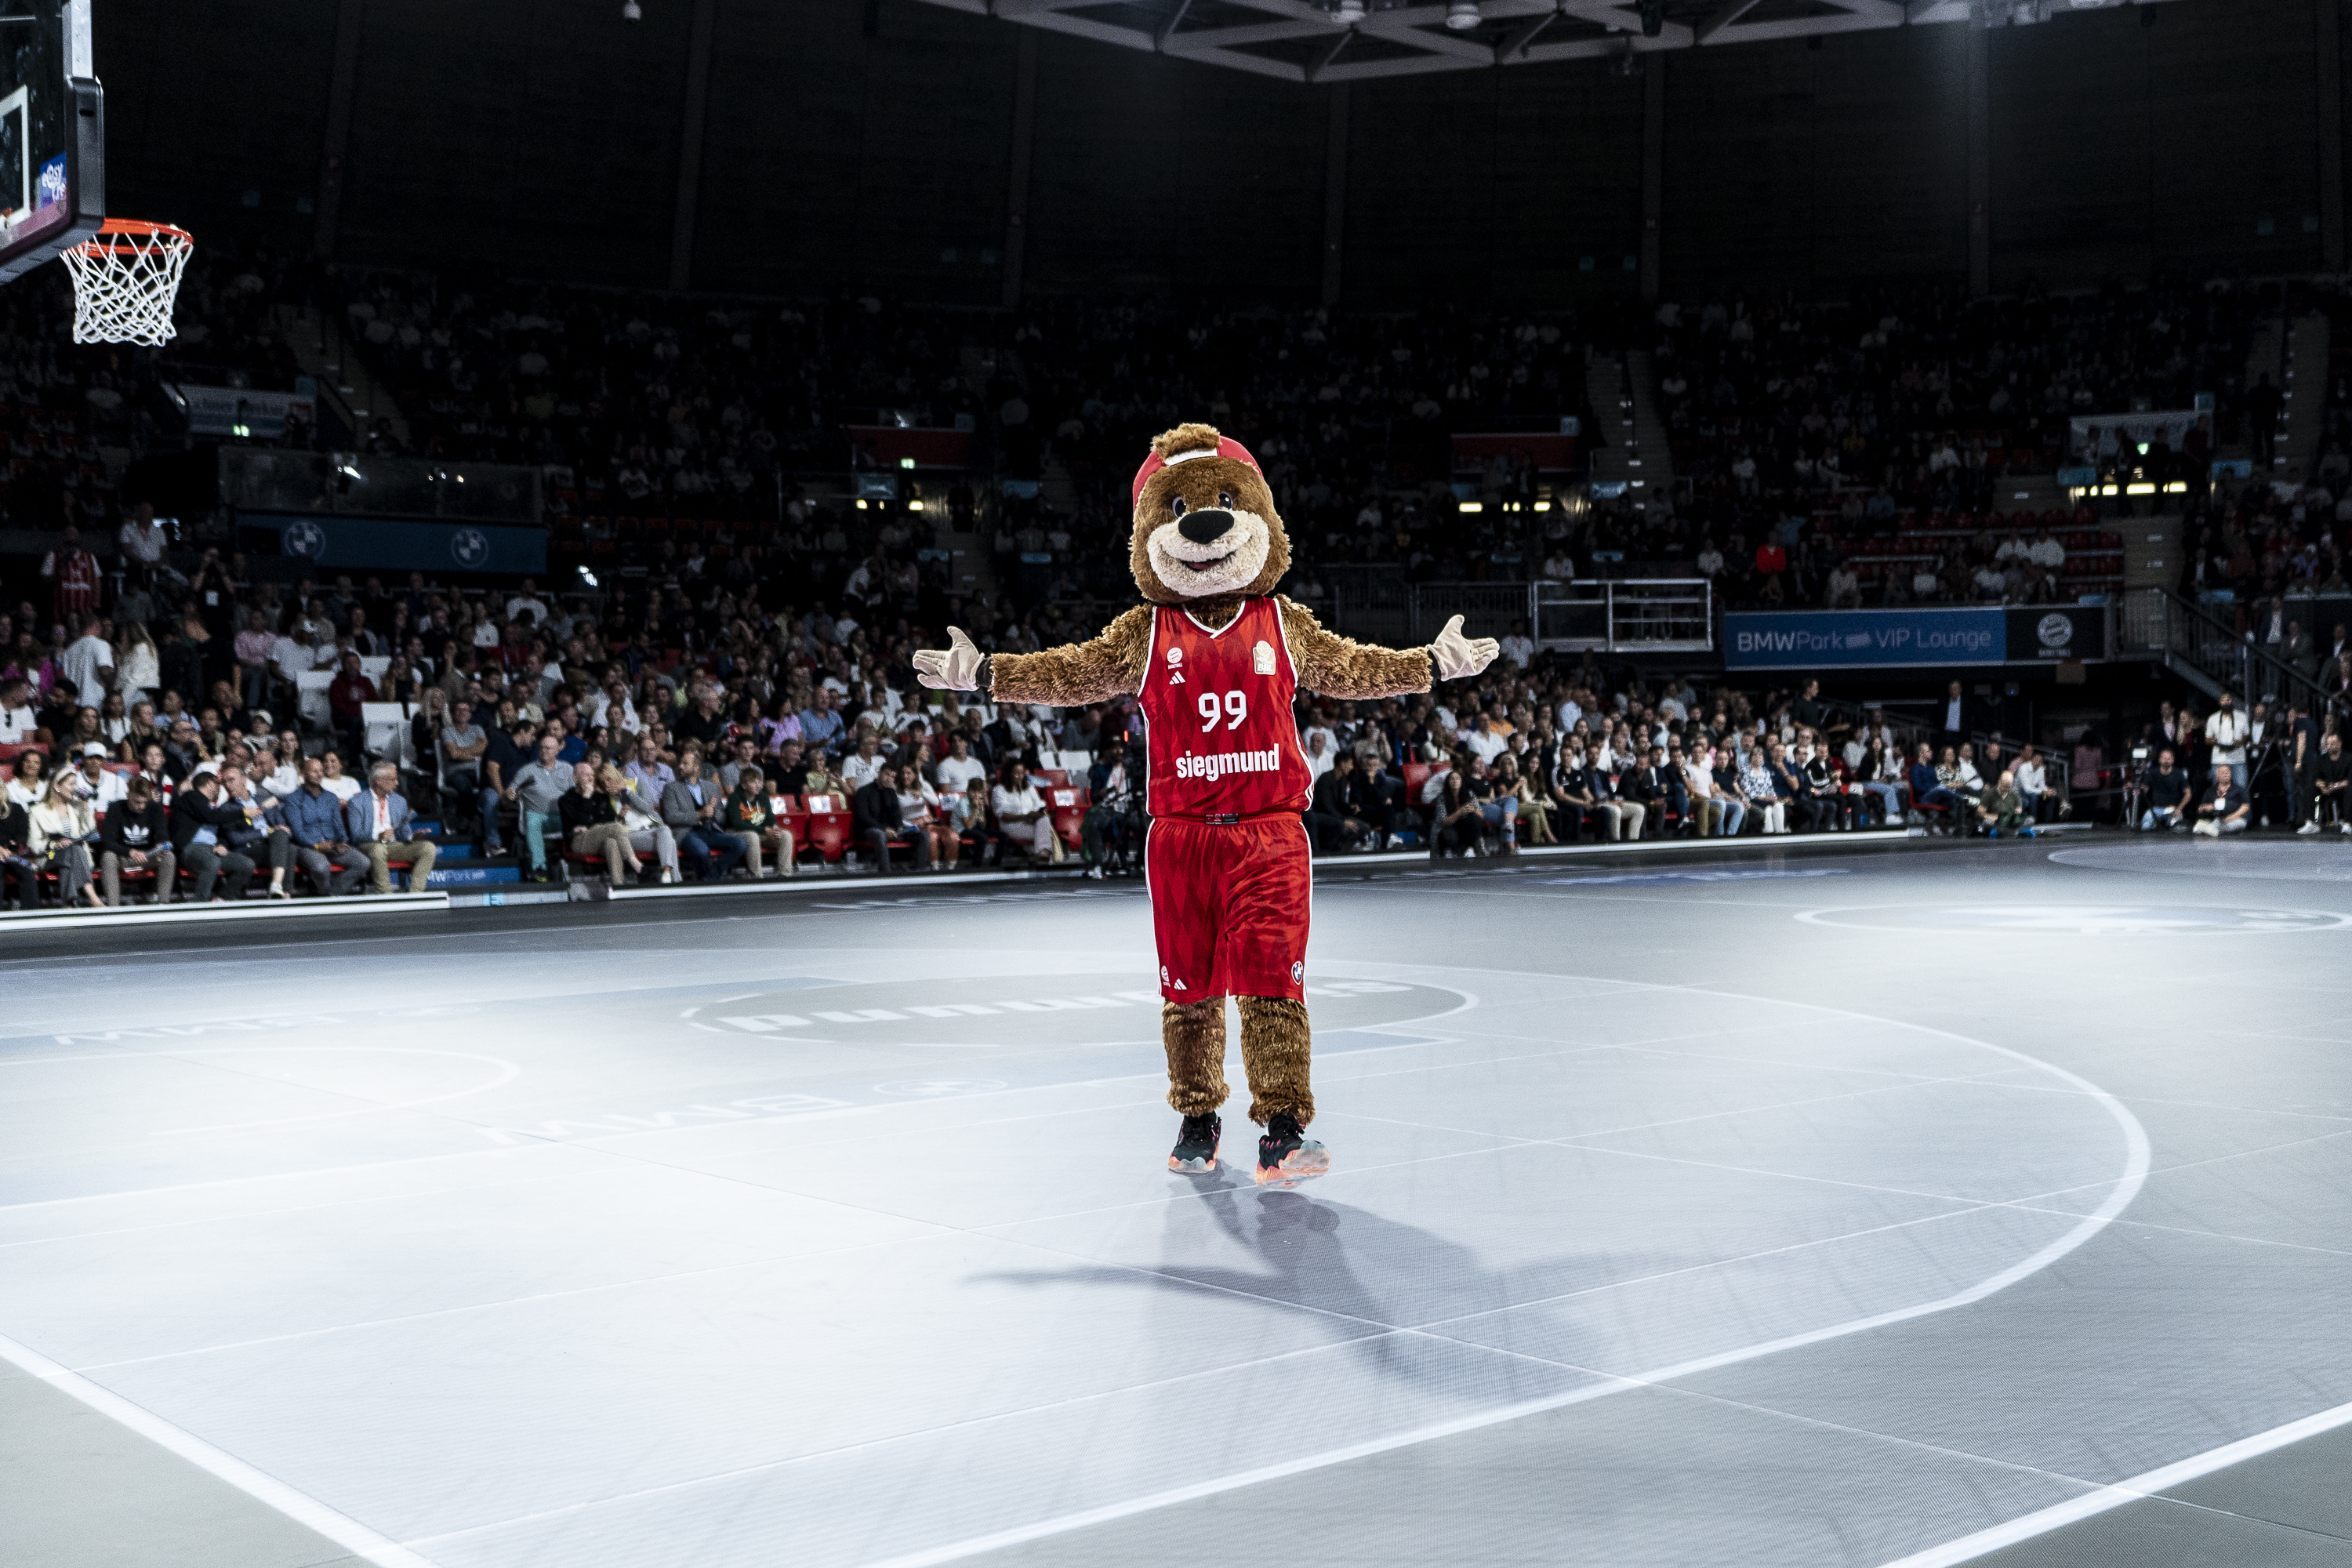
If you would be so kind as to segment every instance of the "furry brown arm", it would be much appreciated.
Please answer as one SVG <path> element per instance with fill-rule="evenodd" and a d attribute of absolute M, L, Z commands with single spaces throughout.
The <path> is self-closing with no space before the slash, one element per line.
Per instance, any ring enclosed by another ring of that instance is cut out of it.
<path fill-rule="evenodd" d="M 1363 700 L 1428 691 L 1433 682 L 1432 660 L 1425 649 L 1401 650 L 1359 643 L 1322 628 L 1312 613 L 1282 595 L 1276 596 L 1301 688 L 1340 699 Z"/>
<path fill-rule="evenodd" d="M 1141 685 L 1152 607 L 1139 605 L 1122 614 L 1091 641 L 1026 654 L 997 654 L 991 658 L 991 698 L 999 702 L 1035 703 L 1062 707 L 1085 705 L 1136 692 Z"/>

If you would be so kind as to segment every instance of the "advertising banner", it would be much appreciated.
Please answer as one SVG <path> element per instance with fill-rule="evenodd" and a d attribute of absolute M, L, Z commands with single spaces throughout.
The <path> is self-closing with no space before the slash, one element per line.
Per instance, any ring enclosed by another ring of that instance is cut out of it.
<path fill-rule="evenodd" d="M 239 513 L 239 528 L 278 533 L 280 554 L 305 559 L 322 570 L 453 572 L 538 575 L 546 573 L 547 533 L 539 527 L 477 526 L 466 523 L 249 513 Z"/>
<path fill-rule="evenodd" d="M 2090 433 L 2095 430 L 2104 433 L 2123 432 L 2137 445 L 2149 445 L 2160 433 L 2177 454 L 2189 430 L 2209 415 L 2192 409 L 2147 412 L 2132 412 L 2074 416 L 2070 419 L 2067 450 L 2070 455 L 2088 458 L 2098 455 L 2091 448 Z M 2112 451 L 2113 442 L 2105 443 Z"/>
<path fill-rule="evenodd" d="M 1725 616 L 1724 650 L 1727 670 L 1921 667 L 1999 664 L 2008 659 L 2008 613 L 1997 607 L 1730 613 Z"/>
<path fill-rule="evenodd" d="M 309 428 L 316 426 L 313 400 L 307 395 L 171 383 L 166 388 L 188 421 L 189 433 L 197 436 L 233 436 L 271 440 L 283 437 L 289 414 Z"/>

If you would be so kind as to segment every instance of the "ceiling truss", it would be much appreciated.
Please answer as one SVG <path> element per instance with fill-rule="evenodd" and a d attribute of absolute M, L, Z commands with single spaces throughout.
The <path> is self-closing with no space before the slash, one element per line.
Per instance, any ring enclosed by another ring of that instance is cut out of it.
<path fill-rule="evenodd" d="M 1102 42 L 1303 83 L 1318 83 L 1591 58 L 1624 58 L 1648 52 L 1946 23 L 1995 26 L 2040 21 L 2084 5 L 2079 0 L 1714 0 L 1703 6 L 1682 0 L 1652 5 L 1655 33 L 1644 34 L 1643 0 L 1478 0 L 1475 26 L 1448 28 L 1449 5 L 1368 0 L 1362 18 L 1343 24 L 1335 16 L 1334 0 L 926 0 L 929 4 Z M 2153 0 L 2109 0 L 2114 4 L 2147 4 Z"/>

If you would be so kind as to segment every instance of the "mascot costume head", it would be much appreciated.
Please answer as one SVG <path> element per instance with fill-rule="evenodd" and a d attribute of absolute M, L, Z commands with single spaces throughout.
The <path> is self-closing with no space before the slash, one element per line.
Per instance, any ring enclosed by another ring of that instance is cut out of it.
<path fill-rule="evenodd" d="M 1291 707 L 1300 689 L 1360 700 L 1402 695 L 1482 671 L 1497 655 L 1496 641 L 1464 637 L 1457 616 L 1427 648 L 1394 649 L 1357 643 L 1322 628 L 1310 612 L 1273 592 L 1290 566 L 1290 545 L 1265 475 L 1244 447 L 1205 424 L 1183 424 L 1157 437 L 1133 479 L 1130 569 L 1142 600 L 1089 641 L 1027 654 L 984 655 L 960 628 L 950 628 L 950 647 L 916 654 L 919 679 L 933 689 L 983 691 L 993 702 L 1072 706 L 1134 699 L 1150 734 L 1146 863 L 1159 956 L 1171 1105 L 1183 1119 L 1169 1166 L 1192 1175 L 1214 1171 L 1221 1131 L 1228 995 L 1236 1001 L 1253 1121 L 1263 1127 L 1255 1175 L 1260 1184 L 1289 1184 L 1328 1169 L 1328 1150 L 1305 1133 L 1313 1118 L 1309 1019 L 1304 998 L 1311 849 L 1301 821 L 1311 786 Z M 1056 855 L 1050 821 L 999 824 L 1004 837 Z"/>

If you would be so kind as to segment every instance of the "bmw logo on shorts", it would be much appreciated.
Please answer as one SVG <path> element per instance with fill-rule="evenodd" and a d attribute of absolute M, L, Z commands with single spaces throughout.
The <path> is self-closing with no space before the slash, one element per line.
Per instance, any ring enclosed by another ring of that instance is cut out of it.
<path fill-rule="evenodd" d="M 1295 961 L 1291 969 L 1291 977 L 1294 983 L 1303 983 L 1303 961 Z"/>

